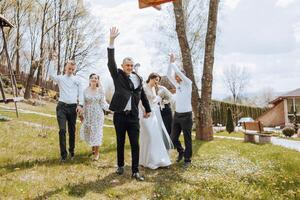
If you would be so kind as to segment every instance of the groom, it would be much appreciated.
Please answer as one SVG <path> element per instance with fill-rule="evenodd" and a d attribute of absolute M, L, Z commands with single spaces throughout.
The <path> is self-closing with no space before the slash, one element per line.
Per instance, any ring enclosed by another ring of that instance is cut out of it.
<path fill-rule="evenodd" d="M 131 147 L 132 163 L 132 177 L 139 181 L 143 181 L 144 177 L 139 174 L 138 163 L 139 165 L 139 115 L 138 106 L 140 99 L 145 109 L 144 117 L 149 117 L 151 111 L 148 100 L 144 92 L 142 85 L 142 80 L 137 74 L 133 72 L 133 66 L 134 64 L 132 58 L 129 57 L 123 58 L 122 69 L 118 69 L 115 61 L 114 54 L 114 42 L 115 38 L 119 35 L 118 29 L 114 27 L 110 29 L 110 41 L 108 49 L 108 67 L 115 86 L 115 90 L 110 106 L 110 110 L 114 111 L 113 120 L 116 132 L 117 140 L 117 153 L 118 167 L 116 173 L 120 175 L 124 174 L 124 149 L 126 133 L 128 134 L 130 142 Z"/>

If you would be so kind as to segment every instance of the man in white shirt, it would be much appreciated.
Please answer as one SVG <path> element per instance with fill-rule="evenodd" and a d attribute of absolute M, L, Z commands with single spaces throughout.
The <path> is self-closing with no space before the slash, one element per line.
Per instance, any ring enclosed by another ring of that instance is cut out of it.
<path fill-rule="evenodd" d="M 83 99 L 83 93 L 82 86 L 78 78 L 73 75 L 76 67 L 75 61 L 70 60 L 66 63 L 65 70 L 65 75 L 50 75 L 50 78 L 58 84 L 59 88 L 59 100 L 58 104 L 56 108 L 57 119 L 59 127 L 59 140 L 60 148 L 61 162 L 66 161 L 68 154 L 66 148 L 66 123 L 68 123 L 69 141 L 69 152 L 71 160 L 75 159 L 74 158 L 75 141 L 75 137 L 77 113 L 79 113 L 82 111 Z"/>
<path fill-rule="evenodd" d="M 176 88 L 176 92 L 174 96 L 175 106 L 175 112 L 172 127 L 172 131 L 171 136 L 174 146 L 177 148 L 178 154 L 177 162 L 180 162 L 184 158 L 184 167 L 186 168 L 190 166 L 192 154 L 192 141 L 191 134 L 193 122 L 192 119 L 192 106 L 191 102 L 192 94 L 192 81 L 181 71 L 179 69 L 175 64 L 175 58 L 174 54 L 170 54 L 170 63 L 167 74 L 168 78 Z M 182 130 L 184 137 L 185 149 L 182 147 L 179 137 Z M 175 72 L 175 78 L 172 72 L 173 69 Z"/>

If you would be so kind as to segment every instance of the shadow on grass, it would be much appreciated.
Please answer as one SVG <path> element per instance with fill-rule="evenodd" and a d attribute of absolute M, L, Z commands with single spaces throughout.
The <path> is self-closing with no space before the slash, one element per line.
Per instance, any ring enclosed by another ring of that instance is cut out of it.
<path fill-rule="evenodd" d="M 131 166 L 125 166 L 125 175 L 119 176 L 114 173 L 109 174 L 103 178 L 99 179 L 87 183 L 83 183 L 67 185 L 61 188 L 51 191 L 49 191 L 35 198 L 36 200 L 41 199 L 46 199 L 51 197 L 59 193 L 64 190 L 68 190 L 68 195 L 79 198 L 83 198 L 88 192 L 92 192 L 102 194 L 108 189 L 123 185 L 131 182 L 136 180 L 130 178 Z M 153 170 L 145 168 L 141 169 L 145 172 L 146 179 L 144 183 L 150 182 L 155 183 L 154 189 L 153 193 L 165 195 L 163 191 L 168 191 L 168 193 L 172 193 L 176 188 L 175 184 L 179 182 L 184 183 L 190 185 L 195 185 L 195 183 L 181 176 L 183 172 L 184 174 L 184 169 L 182 167 L 182 163 L 177 163 L 167 168 L 160 168 L 156 170 Z M 143 182 L 136 187 L 129 189 L 131 190 L 126 189 L 126 191 L 116 195 L 115 198 L 121 198 L 129 195 L 133 193 L 137 193 L 143 191 Z M 196 151 L 197 153 L 199 149 L 204 142 L 195 141 L 193 145 L 195 153 Z"/>
<path fill-rule="evenodd" d="M 1 168 L 6 170 L 6 173 L 8 173 L 12 172 L 16 170 L 21 171 L 19 170 L 24 170 L 37 166 L 48 165 L 46 166 L 65 165 L 69 165 L 81 163 L 86 162 L 88 159 L 88 153 L 84 153 L 75 156 L 75 160 L 72 161 L 70 160 L 65 161 L 67 162 L 61 163 L 58 158 L 44 159 L 39 159 L 33 160 L 23 161 L 16 163 L 12 163 L 2 166 L 0 166 Z"/>
<path fill-rule="evenodd" d="M 179 188 L 177 188 L 176 184 L 178 183 L 182 184 L 186 184 L 190 186 L 196 185 L 198 184 L 182 176 L 184 172 L 185 173 L 188 172 L 194 168 L 193 163 L 193 158 L 192 156 L 192 161 L 191 165 L 188 169 L 184 169 L 183 166 L 183 162 L 177 163 L 176 162 L 171 166 L 167 169 L 163 168 L 156 170 L 147 170 L 148 175 L 149 174 L 153 174 L 157 172 L 155 171 L 159 171 L 157 175 L 148 181 L 156 182 L 154 188 L 152 196 L 157 198 L 166 196 L 167 198 L 168 196 L 169 195 L 176 194 Z M 208 143 L 206 142 L 201 141 L 197 140 L 193 140 L 193 155 L 195 157 L 203 144 Z M 179 196 L 176 197 L 179 198 Z"/>
<path fill-rule="evenodd" d="M 45 165 L 48 166 L 65 165 L 69 165 L 80 164 L 89 163 L 91 160 L 89 156 L 92 155 L 88 152 L 86 152 L 79 154 L 75 154 L 75 158 L 73 161 L 69 160 L 63 163 L 60 162 L 59 158 L 44 159 L 40 159 L 24 161 L 19 162 L 15 163 L 11 163 L 6 165 L 0 165 L 0 168 L 5 170 L 4 172 L 0 172 L 0 175 L 4 175 L 15 171 L 26 170 L 37 166 L 41 166 Z M 116 147 L 114 145 L 110 145 L 102 150 L 101 153 L 106 154 L 104 153 L 109 153 L 113 151 L 115 151 Z"/>
<path fill-rule="evenodd" d="M 119 176 L 115 173 L 111 173 L 101 179 L 97 179 L 96 181 L 92 181 L 87 183 L 75 184 L 71 184 L 64 187 L 66 188 L 61 188 L 51 191 L 45 193 L 35 198 L 35 200 L 47 199 L 54 195 L 59 193 L 65 189 L 68 191 L 69 196 L 77 197 L 79 198 L 83 198 L 86 194 L 86 193 L 90 191 L 101 194 L 106 190 L 110 188 L 122 185 L 129 181 L 127 180 L 129 179 L 124 178 L 124 176 Z"/>

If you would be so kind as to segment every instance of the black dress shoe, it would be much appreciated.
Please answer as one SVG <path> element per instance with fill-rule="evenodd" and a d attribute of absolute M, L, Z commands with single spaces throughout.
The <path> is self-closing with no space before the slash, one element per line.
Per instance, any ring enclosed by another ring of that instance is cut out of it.
<path fill-rule="evenodd" d="M 61 157 L 60 159 L 60 163 L 62 163 L 66 162 L 67 159 L 65 157 Z"/>
<path fill-rule="evenodd" d="M 186 169 L 190 167 L 191 163 L 192 162 L 184 162 L 183 168 Z"/>
<path fill-rule="evenodd" d="M 177 162 L 179 162 L 183 159 L 184 153 L 179 153 L 177 158 L 176 161 Z"/>
<path fill-rule="evenodd" d="M 124 172 L 124 167 L 118 167 L 116 171 L 116 172 L 118 175 L 122 175 Z"/>
<path fill-rule="evenodd" d="M 137 172 L 138 173 L 133 173 L 132 176 L 132 178 L 134 178 L 138 181 L 143 181 L 146 179 L 142 176 Z"/>

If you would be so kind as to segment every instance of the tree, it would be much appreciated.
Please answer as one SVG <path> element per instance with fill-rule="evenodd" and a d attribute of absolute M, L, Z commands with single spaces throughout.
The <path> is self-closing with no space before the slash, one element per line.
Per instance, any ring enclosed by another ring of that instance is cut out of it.
<path fill-rule="evenodd" d="M 26 86 L 26 98 L 30 97 L 31 86 L 34 82 L 36 76 L 35 84 L 40 85 L 47 80 L 49 74 L 55 72 L 59 74 L 61 73 L 64 65 L 68 59 L 73 59 L 77 60 L 77 72 L 89 66 L 93 66 L 95 59 L 100 57 L 102 50 L 100 50 L 100 39 L 104 37 L 99 20 L 91 16 L 83 4 L 82 0 L 68 1 L 70 0 L 60 0 L 56 1 L 50 0 L 7 0 L 0 3 L 0 10 L 3 15 L 15 24 L 15 28 L 10 30 L 6 30 L 9 53 L 17 73 L 24 70 L 25 74 L 28 74 Z M 5 59 L 1 55 L 0 63 L 6 65 Z"/>
<path fill-rule="evenodd" d="M 40 61 L 33 61 L 31 67 L 30 65 L 30 70 L 27 78 L 26 85 L 25 89 L 24 98 L 27 99 L 31 98 L 31 91 L 33 79 L 35 73 L 38 68 L 40 67 L 41 63 Z"/>
<path fill-rule="evenodd" d="M 267 107 L 271 101 L 275 99 L 276 95 L 276 94 L 273 88 L 269 87 L 265 87 L 267 88 L 263 88 L 258 95 L 258 96 L 255 97 L 256 101 L 255 102 L 257 106 L 263 107 Z"/>
<path fill-rule="evenodd" d="M 199 83 L 201 71 L 202 59 L 204 51 L 204 40 L 206 31 L 207 17 L 207 0 L 183 0 L 182 3 L 183 19 L 186 32 L 186 36 L 189 46 L 191 53 L 192 62 L 194 66 L 194 73 L 196 82 Z M 167 65 L 168 60 L 166 55 L 171 52 L 175 53 L 180 58 L 182 58 L 176 30 L 176 21 L 174 21 L 175 16 L 174 13 L 174 5 L 172 8 L 172 4 L 167 4 L 169 5 L 165 9 L 161 11 L 159 17 L 153 25 L 153 30 L 154 34 L 159 33 L 160 40 L 151 41 L 153 40 L 145 41 L 147 46 L 147 42 L 151 42 L 150 46 L 154 44 L 157 48 L 156 54 L 151 61 L 153 67 L 158 66 Z M 162 17 L 165 20 L 161 20 Z"/>
<path fill-rule="evenodd" d="M 41 61 L 40 65 L 38 65 L 36 81 L 36 85 L 40 85 L 42 81 L 42 75 L 44 70 L 45 44 L 45 36 L 47 32 L 51 30 L 52 29 L 48 29 L 47 31 L 47 15 L 49 14 L 49 10 L 51 5 L 51 1 L 47 0 L 43 3 L 40 3 L 40 7 L 42 15 L 42 18 L 40 32 L 40 42 L 39 49 L 40 47 L 39 60 Z"/>
<path fill-rule="evenodd" d="M 182 0 L 177 0 L 173 2 L 176 22 L 176 30 L 179 43 L 182 57 L 183 68 L 186 72 L 187 76 L 191 79 L 193 83 L 192 96 L 192 105 L 195 117 L 196 129 L 196 131 L 199 131 L 200 129 L 198 110 L 199 95 L 197 85 L 195 84 L 195 80 L 194 76 L 192 59 L 191 56 L 191 52 L 186 34 L 186 29 L 184 17 L 184 14 L 182 6 Z"/>
<path fill-rule="evenodd" d="M 237 103 L 237 101 L 238 101 L 245 90 L 250 79 L 250 75 L 249 74 L 243 66 L 238 66 L 233 64 L 224 71 L 224 83 L 227 88 L 230 92 L 232 96 L 233 100 L 233 103 Z"/>
<path fill-rule="evenodd" d="M 299 127 L 297 117 L 297 112 L 294 112 L 294 118 L 293 123 L 295 131 L 295 133 L 298 133 Z"/>
<path fill-rule="evenodd" d="M 200 107 L 200 120 L 201 126 L 199 132 L 197 132 L 197 138 L 205 140 L 213 140 L 213 128 L 211 112 L 212 108 L 211 109 L 212 99 L 212 87 L 213 77 L 214 55 L 214 51 L 216 38 L 218 10 L 219 0 L 210 0 L 209 9 L 207 29 L 206 37 L 205 42 L 205 49 L 204 62 L 202 78 L 201 102 Z"/>
<path fill-rule="evenodd" d="M 234 132 L 234 127 L 235 129 L 234 125 L 234 122 L 232 112 L 230 108 L 228 108 L 227 111 L 226 127 L 226 131 L 229 133 Z"/>
<path fill-rule="evenodd" d="M 207 30 L 205 42 L 205 55 L 203 71 L 202 83 L 201 102 L 199 95 L 197 85 L 195 84 L 194 71 L 190 45 L 187 36 L 186 23 L 182 0 L 178 0 L 173 2 L 176 25 L 176 30 L 180 48 L 181 52 L 183 68 L 186 72 L 188 77 L 192 80 L 193 84 L 192 97 L 192 103 L 193 111 L 195 116 L 196 132 L 196 138 L 199 139 L 208 141 L 213 139 L 212 119 L 211 112 L 211 104 L 212 82 L 212 77 L 214 58 L 214 50 L 216 34 L 217 26 L 218 0 L 211 0 L 210 2 L 208 20 Z"/>

